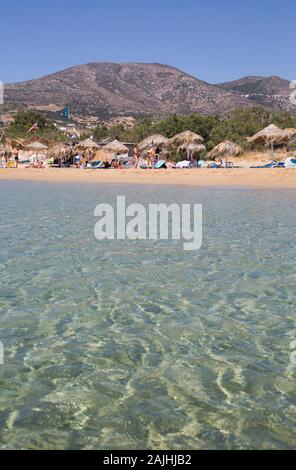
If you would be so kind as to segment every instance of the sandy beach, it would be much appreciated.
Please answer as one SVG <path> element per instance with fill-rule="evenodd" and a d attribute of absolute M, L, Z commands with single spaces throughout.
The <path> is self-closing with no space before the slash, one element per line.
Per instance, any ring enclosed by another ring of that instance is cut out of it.
<path fill-rule="evenodd" d="M 207 187 L 241 187 L 275 189 L 296 189 L 296 171 L 293 169 L 252 169 L 248 168 L 232 169 L 202 169 L 180 170 L 171 169 L 163 170 L 145 170 L 139 169 L 117 170 L 88 170 L 66 169 L 41 169 L 43 170 L 19 168 L 17 169 L 0 169 L 0 180 L 44 181 L 51 182 L 87 183 L 144 184 L 177 185 L 185 185 Z"/>

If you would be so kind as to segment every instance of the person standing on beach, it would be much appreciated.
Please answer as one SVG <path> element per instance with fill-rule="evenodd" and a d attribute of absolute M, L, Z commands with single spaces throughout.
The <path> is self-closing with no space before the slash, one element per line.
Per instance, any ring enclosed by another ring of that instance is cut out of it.
<path fill-rule="evenodd" d="M 161 151 L 159 147 L 158 146 L 155 150 L 155 163 L 157 163 L 159 161 L 160 157 L 160 153 Z"/>
<path fill-rule="evenodd" d="M 81 168 L 81 161 L 82 159 L 80 154 L 78 153 L 74 158 L 74 164 L 77 169 Z"/>
<path fill-rule="evenodd" d="M 152 168 L 154 163 L 155 155 L 155 150 L 156 149 L 152 148 L 148 151 L 147 156 L 147 164 L 148 168 Z"/>
<path fill-rule="evenodd" d="M 19 155 L 17 150 L 16 149 L 14 156 L 15 163 L 15 167 L 18 168 L 19 160 Z"/>
<path fill-rule="evenodd" d="M 138 168 L 139 164 L 139 151 L 138 144 L 135 144 L 134 147 L 134 168 Z"/>

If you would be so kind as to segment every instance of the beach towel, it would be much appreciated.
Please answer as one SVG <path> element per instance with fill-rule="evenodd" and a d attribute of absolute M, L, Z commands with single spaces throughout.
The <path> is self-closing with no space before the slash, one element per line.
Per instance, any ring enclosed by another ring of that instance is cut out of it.
<path fill-rule="evenodd" d="M 165 169 L 167 168 L 166 163 L 164 160 L 161 160 L 157 162 L 153 167 L 155 169 Z"/>
<path fill-rule="evenodd" d="M 176 164 L 176 168 L 190 168 L 190 161 L 185 161 L 187 160 L 179 162 Z"/>
<path fill-rule="evenodd" d="M 274 168 L 275 164 L 273 163 L 268 163 L 270 164 L 256 166 L 252 166 L 249 168 L 253 169 L 260 168 L 258 169 L 270 168 Z"/>
<path fill-rule="evenodd" d="M 105 164 L 101 161 L 96 161 L 98 162 L 93 162 L 91 165 L 92 168 L 95 169 L 100 169 L 105 168 Z"/>
<path fill-rule="evenodd" d="M 292 158 L 289 158 L 285 160 L 285 168 L 296 168 L 296 159 Z"/>

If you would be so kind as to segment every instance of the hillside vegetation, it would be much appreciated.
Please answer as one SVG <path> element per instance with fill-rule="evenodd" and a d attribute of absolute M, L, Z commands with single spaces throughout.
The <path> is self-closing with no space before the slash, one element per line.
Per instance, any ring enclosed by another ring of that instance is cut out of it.
<path fill-rule="evenodd" d="M 185 130 L 189 130 L 199 134 L 204 137 L 207 150 L 211 150 L 216 145 L 224 140 L 230 140 L 238 144 L 246 150 L 252 149 L 252 145 L 247 142 L 246 137 L 250 136 L 272 123 L 282 128 L 296 128 L 296 117 L 286 112 L 273 113 L 262 108 L 252 107 L 254 108 L 240 109 L 234 110 L 228 118 L 222 118 L 217 115 L 206 116 L 195 114 L 185 116 L 176 114 L 162 120 L 156 121 L 146 118 L 137 120 L 133 128 L 126 129 L 121 123 L 108 128 L 102 124 L 98 125 L 96 129 L 92 132 L 85 133 L 80 137 L 83 139 L 93 135 L 97 141 L 101 141 L 107 138 L 114 140 L 115 139 L 125 142 L 139 142 L 145 138 L 153 134 L 161 134 L 169 138 Z M 16 115 L 14 121 L 5 131 L 8 137 L 29 138 L 28 129 L 37 121 L 40 129 L 36 133 L 37 137 L 53 141 L 67 140 L 66 136 L 60 132 L 58 132 L 52 122 L 39 113 L 32 111 L 27 112 L 21 112 Z"/>
<path fill-rule="evenodd" d="M 224 140 L 230 140 L 237 143 L 246 150 L 253 147 L 247 142 L 246 137 L 253 135 L 263 128 L 273 123 L 281 128 L 296 127 L 296 117 L 287 112 L 273 113 L 257 106 L 252 108 L 234 110 L 229 117 L 224 119 L 216 115 L 205 116 L 194 114 L 188 116 L 178 115 L 173 115 L 163 120 L 154 122 L 148 118 L 136 121 L 135 126 L 131 129 L 126 129 L 121 125 L 114 126 L 109 129 L 103 125 L 99 125 L 93 134 L 96 139 L 100 140 L 107 137 L 127 142 L 139 142 L 150 135 L 155 134 L 161 134 L 169 138 L 182 131 L 189 130 L 197 133 L 203 136 L 208 150 L 210 150 L 216 145 Z"/>

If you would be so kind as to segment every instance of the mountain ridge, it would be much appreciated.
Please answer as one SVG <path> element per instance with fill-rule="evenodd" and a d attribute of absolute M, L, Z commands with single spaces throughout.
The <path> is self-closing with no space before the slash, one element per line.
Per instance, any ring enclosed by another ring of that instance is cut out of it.
<path fill-rule="evenodd" d="M 290 82 L 287 80 L 275 75 L 267 77 L 255 76 L 248 76 L 229 82 L 218 84 L 221 88 L 240 93 L 248 99 L 258 104 L 271 109 L 280 110 L 284 110 L 292 112 L 296 111 L 295 107 L 289 100 L 291 93 Z"/>
<path fill-rule="evenodd" d="M 229 82 L 218 84 L 210 84 L 173 66 L 157 63 L 129 62 L 124 63 L 102 62 L 90 62 L 52 73 L 39 78 L 5 85 L 5 103 L 8 108 L 23 108 L 45 110 L 57 110 L 67 104 L 76 115 L 95 116 L 99 119 L 108 119 L 122 116 L 162 118 L 174 113 L 181 114 L 199 113 L 205 115 L 211 114 L 226 115 L 234 108 L 260 105 L 272 110 L 285 110 L 295 112 L 289 98 L 291 91 L 287 80 L 275 76 L 269 77 L 249 76 Z"/>

